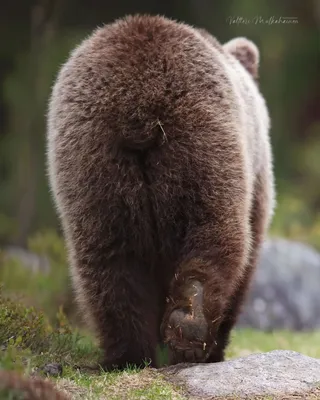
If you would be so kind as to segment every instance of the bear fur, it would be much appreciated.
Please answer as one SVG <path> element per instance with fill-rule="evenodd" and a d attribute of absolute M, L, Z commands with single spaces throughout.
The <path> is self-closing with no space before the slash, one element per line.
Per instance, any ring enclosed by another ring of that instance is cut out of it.
<path fill-rule="evenodd" d="M 75 49 L 60 71 L 53 89 L 48 112 L 47 152 L 50 183 L 67 244 L 76 298 L 87 321 L 96 331 L 103 349 L 105 368 L 123 367 L 128 363 L 141 365 L 147 359 L 156 367 L 156 348 L 158 343 L 165 342 L 169 349 L 169 362 L 214 362 L 223 360 L 230 332 L 241 309 L 274 208 L 274 187 L 267 107 L 256 82 L 259 60 L 258 48 L 247 39 L 241 38 L 222 45 L 207 32 L 160 16 L 136 15 L 126 17 L 98 29 Z"/>

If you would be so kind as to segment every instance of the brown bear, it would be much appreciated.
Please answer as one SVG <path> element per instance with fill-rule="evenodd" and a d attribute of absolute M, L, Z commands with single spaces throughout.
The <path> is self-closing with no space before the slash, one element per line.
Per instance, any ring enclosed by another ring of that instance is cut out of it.
<path fill-rule="evenodd" d="M 272 159 L 269 138 L 269 117 L 265 102 L 258 89 L 257 78 L 259 52 L 255 45 L 243 37 L 222 45 L 207 32 L 160 16 L 134 15 L 116 21 L 97 30 L 74 51 L 59 73 L 50 101 L 48 117 L 47 151 L 49 179 L 66 239 L 76 297 L 86 319 L 95 328 L 105 355 L 104 365 L 106 369 L 149 361 L 156 367 L 156 346 L 162 341 L 168 344 L 171 365 L 178 362 L 215 362 L 224 360 L 224 351 L 253 273 L 260 247 L 272 215 L 274 200 Z"/>

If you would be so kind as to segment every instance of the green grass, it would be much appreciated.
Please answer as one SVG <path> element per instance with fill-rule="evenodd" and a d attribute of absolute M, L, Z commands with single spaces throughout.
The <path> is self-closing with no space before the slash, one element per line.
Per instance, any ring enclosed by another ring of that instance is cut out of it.
<path fill-rule="evenodd" d="M 72 388 L 73 399 L 79 398 L 91 400 L 97 399 L 124 400 L 128 399 L 133 400 L 137 399 L 156 400 L 182 400 L 186 399 L 179 388 L 175 388 L 154 370 L 148 368 L 141 370 L 130 367 L 123 372 L 108 372 L 110 373 L 101 372 L 97 374 L 82 373 L 71 368 L 65 369 L 64 378 L 56 383 L 60 388 L 70 392 L 68 388 Z"/>
<path fill-rule="evenodd" d="M 141 370 L 129 367 L 125 371 L 106 373 L 99 370 L 95 372 L 78 366 L 98 364 L 101 354 L 93 338 L 74 327 L 64 312 L 70 300 L 70 291 L 66 257 L 63 242 L 54 232 L 33 236 L 29 244 L 31 250 L 48 255 L 53 272 L 45 275 L 32 274 L 15 260 L 5 260 L 0 258 L 0 284 L 4 285 L 0 293 L 0 369 L 15 370 L 28 375 L 34 372 L 41 373 L 41 368 L 46 364 L 53 362 L 62 364 L 63 372 L 61 377 L 53 379 L 58 387 L 73 399 L 90 400 L 98 399 L 119 400 L 186 400 L 183 389 L 170 384 L 155 370 L 148 368 Z M 227 359 L 246 356 L 253 353 L 266 352 L 277 349 L 293 350 L 310 356 L 320 358 L 320 332 L 297 333 L 288 331 L 279 331 L 268 333 L 248 329 L 233 331 L 230 345 L 227 351 Z M 157 357 L 163 364 L 166 360 L 166 352 L 160 351 Z M 320 398 L 318 391 L 309 398 Z M 40 306 L 44 313 L 38 311 Z M 71 316 L 74 311 L 71 307 Z"/>
<path fill-rule="evenodd" d="M 142 371 L 134 368 L 129 368 L 123 372 L 102 373 L 95 374 L 81 373 L 75 370 L 71 367 L 67 367 L 64 372 L 64 380 L 62 380 L 62 387 L 66 388 L 67 384 L 78 387 L 79 393 L 79 398 L 86 399 L 105 399 L 116 400 L 133 399 L 158 400 L 163 399 L 182 400 L 186 399 L 181 388 L 174 387 L 163 379 L 156 371 L 148 368 Z M 250 330 L 244 330 L 234 331 L 231 345 L 229 346 L 227 358 L 230 359 L 258 352 L 266 352 L 277 349 L 284 349 L 293 350 L 314 357 L 320 357 L 320 332 L 306 333 L 298 333 L 281 331 L 270 333 L 266 333 Z M 310 394 L 311 398 L 318 398 L 318 394 Z M 75 392 L 77 390 L 73 389 L 74 398 L 77 398 Z M 265 396 L 263 400 L 268 399 Z M 295 396 L 296 399 L 300 398 Z"/>
<path fill-rule="evenodd" d="M 92 337 L 82 335 L 69 325 L 63 313 L 57 315 L 58 326 L 53 327 L 45 316 L 40 312 L 31 307 L 27 308 L 3 296 L 0 292 L 0 357 L 0 368 L 19 371 L 27 375 L 36 370 L 40 373 L 43 366 L 51 362 L 61 363 L 63 367 L 62 377 L 55 379 L 57 386 L 75 399 L 88 400 L 100 399 L 121 400 L 129 399 L 162 400 L 186 400 L 181 388 L 174 387 L 169 383 L 155 370 L 148 368 L 141 370 L 129 367 L 123 372 L 116 371 L 108 373 L 99 370 L 95 372 L 85 368 L 76 368 L 85 365 L 97 365 L 101 354 Z M 252 353 L 265 352 L 277 349 L 290 349 L 314 357 L 320 358 L 320 332 L 312 332 L 298 333 L 287 331 L 279 331 L 268 333 L 248 329 L 233 331 L 232 340 L 227 352 L 227 359 L 245 356 Z M 165 359 L 164 351 L 160 358 Z"/>
<path fill-rule="evenodd" d="M 87 336 L 83 336 L 71 328 L 61 315 L 61 327 L 52 328 L 45 316 L 32 308 L 27 308 L 12 301 L 0 296 L 0 340 L 3 344 L 0 354 L 0 368 L 18 370 L 27 374 L 50 362 L 57 362 L 63 365 L 63 373 L 61 377 L 55 379 L 57 386 L 75 399 L 90 400 L 98 399 L 121 400 L 129 399 L 162 400 L 186 400 L 182 389 L 171 385 L 155 370 L 148 368 L 141 370 L 129 367 L 123 372 L 116 371 L 108 373 L 99 370 L 95 372 L 84 368 L 76 368 L 78 366 L 98 363 L 100 352 L 96 346 L 93 339 Z M 276 349 L 287 349 L 294 350 L 313 357 L 320 357 L 320 332 L 299 333 L 280 331 L 269 333 L 248 330 L 233 331 L 231 344 L 228 349 L 227 358 L 230 359 L 258 352 L 266 352 Z"/>
<path fill-rule="evenodd" d="M 63 365 L 63 375 L 55 380 L 56 385 L 73 399 L 90 400 L 98 399 L 119 400 L 134 399 L 157 400 L 186 400 L 182 389 L 171 385 L 155 369 L 147 368 L 141 370 L 129 367 L 123 372 L 116 371 L 108 373 L 98 370 L 94 372 L 82 366 L 91 364 L 97 366 L 101 354 L 92 337 L 81 334 L 69 325 L 63 313 L 57 315 L 58 325 L 53 327 L 42 313 L 32 308 L 28 308 L 2 296 L 0 290 L 0 368 L 18 371 L 27 375 L 35 371 L 41 374 L 41 368 L 52 361 Z M 248 329 L 233 331 L 232 340 L 227 352 L 227 359 L 245 356 L 252 353 L 265 352 L 277 349 L 285 349 L 294 350 L 313 357 L 320 357 L 320 332 L 295 333 L 288 331 L 278 331 L 271 333 L 265 333 Z M 311 395 L 313 399 L 319 398 L 317 393 Z M 165 359 L 164 351 L 160 358 Z"/>
<path fill-rule="evenodd" d="M 231 344 L 228 349 L 227 356 L 229 358 L 239 357 L 254 353 L 271 351 L 276 349 L 287 350 L 293 350 L 312 357 L 320 358 L 320 331 L 310 332 L 275 331 L 271 333 L 267 333 L 259 331 L 256 331 L 249 329 L 233 331 Z"/>
<path fill-rule="evenodd" d="M 48 258 L 50 265 L 50 271 L 45 273 L 39 272 L 35 272 L 31 273 L 29 268 L 24 267 L 18 258 L 12 255 L 9 256 L 0 250 L 0 284 L 3 284 L 2 290 L 3 294 L 24 304 L 42 309 L 51 322 L 55 323 L 57 314 L 62 306 L 66 312 L 72 307 L 72 292 L 70 284 L 70 279 L 67 264 L 67 259 L 64 241 L 54 231 L 45 231 L 47 232 L 37 234 L 30 238 L 28 242 L 28 249 L 32 252 Z"/>

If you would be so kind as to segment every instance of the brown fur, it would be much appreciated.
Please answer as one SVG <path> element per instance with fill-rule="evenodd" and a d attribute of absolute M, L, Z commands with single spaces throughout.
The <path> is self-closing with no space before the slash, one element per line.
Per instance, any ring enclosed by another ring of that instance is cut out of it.
<path fill-rule="evenodd" d="M 225 49 L 233 55 L 244 67 L 252 76 L 254 79 L 258 79 L 259 55 L 258 49 L 254 43 L 250 41 L 245 38 L 235 38 L 225 45 Z"/>
<path fill-rule="evenodd" d="M 6 391 L 10 390 L 10 394 L 16 393 L 17 398 L 25 400 L 67 400 L 70 398 L 57 391 L 53 385 L 49 382 L 39 378 L 25 378 L 21 376 L 17 373 L 9 371 L 0 370 L 0 397 L 2 400 L 1 394 L 4 390 Z"/>
<path fill-rule="evenodd" d="M 147 358 L 156 366 L 155 351 L 158 342 L 164 340 L 170 347 L 170 362 L 187 361 L 222 361 L 224 350 L 255 266 L 258 252 L 272 214 L 274 200 L 271 153 L 268 134 L 269 118 L 265 104 L 253 79 L 228 49 L 208 34 L 162 17 L 134 16 L 119 20 L 96 31 L 75 50 L 60 72 L 50 102 L 48 124 L 48 159 L 50 182 L 64 230 L 70 257 L 72 275 L 78 301 L 87 319 L 97 331 L 105 354 L 105 368 L 122 367 L 127 363 L 141 364 Z"/>

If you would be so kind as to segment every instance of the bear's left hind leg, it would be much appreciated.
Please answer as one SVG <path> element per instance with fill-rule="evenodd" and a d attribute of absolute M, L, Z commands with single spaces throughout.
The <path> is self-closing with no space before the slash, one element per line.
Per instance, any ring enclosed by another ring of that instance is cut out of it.
<path fill-rule="evenodd" d="M 120 258 L 101 264 L 101 258 L 95 258 L 94 254 L 86 254 L 85 260 L 86 264 L 77 256 L 73 259 L 75 272 L 73 276 L 77 281 L 78 300 L 87 319 L 92 322 L 93 327 L 96 331 L 103 353 L 103 359 L 100 364 L 105 370 L 120 369 L 126 368 L 128 364 L 144 367 L 148 362 L 152 367 L 156 367 L 156 349 L 159 339 L 159 320 L 160 316 L 159 301 L 159 293 L 155 277 L 148 267 L 131 258 L 126 259 Z"/>

